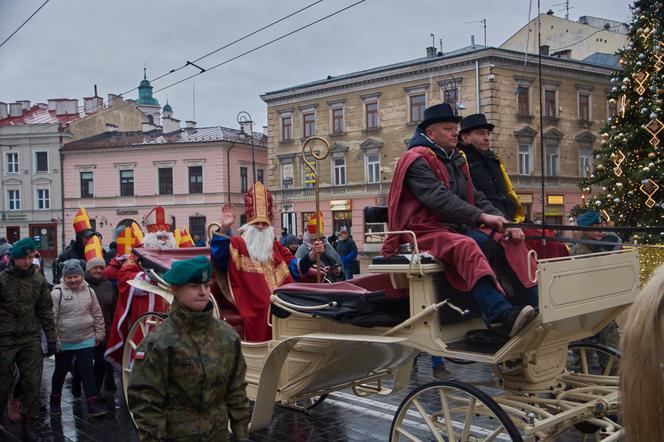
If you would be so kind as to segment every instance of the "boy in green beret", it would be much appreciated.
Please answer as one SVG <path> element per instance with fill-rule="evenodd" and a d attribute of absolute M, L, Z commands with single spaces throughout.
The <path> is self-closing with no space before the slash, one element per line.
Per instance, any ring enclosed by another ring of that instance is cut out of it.
<path fill-rule="evenodd" d="M 229 438 L 228 419 L 236 441 L 248 438 L 249 402 L 246 393 L 246 365 L 241 351 L 240 338 L 231 326 L 212 316 L 213 307 L 210 297 L 211 264 L 206 256 L 175 262 L 162 278 L 170 284 L 175 297 L 168 318 L 143 340 L 137 349 L 128 385 L 128 403 L 138 427 L 141 441 L 181 440 L 225 441 Z"/>
<path fill-rule="evenodd" d="M 43 329 L 48 343 L 48 357 L 56 352 L 56 336 L 50 291 L 46 280 L 33 266 L 37 246 L 31 238 L 25 238 L 16 242 L 10 252 L 10 261 L 7 268 L 0 275 L 0 416 L 4 416 L 4 411 L 12 384 L 12 366 L 15 362 L 20 372 L 20 385 L 22 389 L 21 411 L 23 430 L 23 441 L 41 441 L 35 430 L 36 420 L 39 414 L 39 397 L 43 365 L 42 360 L 43 356 L 40 341 L 40 330 Z M 0 438 L 3 434 L 4 430 L 0 424 Z"/>

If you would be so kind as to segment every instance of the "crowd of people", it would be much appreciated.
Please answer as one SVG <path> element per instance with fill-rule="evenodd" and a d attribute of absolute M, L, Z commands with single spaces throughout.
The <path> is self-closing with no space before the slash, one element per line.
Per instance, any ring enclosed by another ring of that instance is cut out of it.
<path fill-rule="evenodd" d="M 246 368 L 239 341 L 262 342 L 271 340 L 270 295 L 281 284 L 310 280 L 310 272 L 318 265 L 328 282 L 351 280 L 358 271 L 358 248 L 345 225 L 326 238 L 319 215 L 311 217 L 306 233 L 296 236 L 284 228 L 277 239 L 272 226 L 272 196 L 259 181 L 245 196 L 246 223 L 234 232 L 237 219 L 232 206 L 223 206 L 220 227 L 210 238 L 210 255 L 175 262 L 162 277 L 175 295 L 167 319 L 138 346 L 128 386 L 128 401 L 143 441 L 193 437 L 205 440 L 227 440 L 228 424 L 236 440 L 247 439 L 249 412 L 245 378 Z M 475 298 L 488 327 L 507 338 L 516 335 L 536 317 L 538 305 L 537 285 L 527 276 L 536 265 L 527 250 L 535 249 L 539 256 L 549 257 L 592 253 L 621 247 L 619 237 L 601 232 L 585 232 L 571 249 L 557 242 L 527 241 L 525 231 L 507 224 L 523 222 L 526 216 L 500 159 L 490 148 L 490 134 L 494 127 L 481 113 L 461 119 L 447 103 L 429 107 L 395 169 L 388 202 L 388 231 L 415 231 L 420 250 L 426 250 L 445 265 L 449 285 Z M 127 283 L 135 279 L 150 282 L 134 254 L 115 243 L 114 254 L 102 253 L 97 233 L 86 224 L 75 223 L 76 237 L 54 263 L 53 285 L 46 281 L 35 241 L 26 237 L 12 245 L 0 237 L 0 380 L 0 418 L 8 405 L 9 418 L 22 421 L 24 440 L 40 440 L 34 426 L 39 414 L 42 357 L 56 356 L 50 387 L 50 414 L 56 419 L 62 412 L 61 401 L 66 375 L 72 374 L 72 396 L 84 399 L 89 417 L 104 416 L 103 396 L 116 390 L 113 364 L 119 363 L 128 329 L 145 311 L 169 311 L 164 301 Z M 182 244 L 165 221 L 163 208 L 155 208 L 156 223 L 147 225 L 148 233 L 135 232 L 135 247 L 172 248 Z M 236 308 L 242 319 L 242 337 L 229 325 L 213 318 L 210 285 L 214 279 L 224 299 Z M 641 294 L 640 305 L 657 306 L 658 313 L 639 311 L 639 318 L 661 324 L 662 284 L 655 281 Z M 386 239 L 380 252 L 384 256 L 396 255 L 407 240 L 394 234 Z M 593 339 L 615 347 L 620 344 L 615 322 L 610 324 Z M 590 211 L 576 217 L 577 225 L 602 227 L 604 221 L 598 212 Z M 441 358 L 433 358 L 434 378 L 448 376 Z M 187 247 L 205 246 L 199 235 L 184 241 Z M 630 318 L 626 332 L 639 334 L 637 320 Z M 642 384 L 624 380 L 622 385 L 646 391 Z M 651 397 L 661 400 L 661 382 Z M 661 372 L 661 356 L 651 355 Z M 135 228 L 122 226 L 125 235 Z M 634 423 L 643 418 L 629 414 Z M 664 279 L 660 270 L 657 281 Z"/>

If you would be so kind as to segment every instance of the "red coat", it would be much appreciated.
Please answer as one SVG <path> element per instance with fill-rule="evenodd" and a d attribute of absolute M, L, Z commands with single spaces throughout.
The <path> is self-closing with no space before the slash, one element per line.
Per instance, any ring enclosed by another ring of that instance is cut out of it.
<path fill-rule="evenodd" d="M 142 291 L 130 286 L 127 282 L 132 279 L 139 278 L 149 281 L 148 276 L 143 272 L 134 255 L 130 255 L 117 273 L 118 299 L 111 329 L 109 333 L 105 358 L 121 366 L 122 362 L 125 340 L 130 328 L 139 317 L 148 312 L 167 312 L 169 308 L 168 303 L 158 295 Z"/>
<path fill-rule="evenodd" d="M 470 291 L 481 277 L 491 276 L 498 286 L 495 275 L 482 251 L 472 238 L 456 232 L 446 225 L 442 215 L 434 212 L 424 206 L 417 197 L 409 192 L 403 185 L 408 167 L 419 157 L 427 161 L 436 175 L 446 187 L 450 188 L 449 177 L 445 166 L 432 150 L 421 145 L 410 149 L 402 155 L 397 165 L 391 186 L 388 201 L 388 231 L 411 230 L 416 234 L 420 251 L 427 251 L 446 265 L 446 276 L 455 289 L 466 292 Z M 527 288 L 535 285 L 527 277 L 528 264 L 532 266 L 533 274 L 536 267 L 534 260 L 527 261 L 528 250 L 523 242 L 501 241 L 502 235 L 497 233 L 494 238 L 504 249 L 509 263 L 522 284 Z M 406 235 L 399 237 L 395 235 L 387 238 L 380 253 L 385 256 L 392 256 L 399 253 L 400 244 L 412 240 Z M 469 204 L 474 204 L 472 184 L 467 164 L 463 163 L 462 170 L 467 182 L 467 200 Z"/>

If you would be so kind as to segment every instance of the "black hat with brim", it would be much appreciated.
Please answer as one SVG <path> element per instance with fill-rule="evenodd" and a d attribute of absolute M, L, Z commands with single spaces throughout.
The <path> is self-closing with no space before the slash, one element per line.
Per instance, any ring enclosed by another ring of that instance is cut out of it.
<path fill-rule="evenodd" d="M 429 126 L 432 124 L 444 122 L 450 122 L 459 123 L 463 118 L 455 114 L 453 109 L 448 103 L 441 103 L 425 109 L 424 114 L 424 120 L 418 124 L 417 129 L 422 132 Z"/>
<path fill-rule="evenodd" d="M 461 127 L 459 133 L 459 135 L 469 132 L 476 129 L 487 129 L 491 131 L 496 127 L 492 124 L 488 123 L 484 114 L 473 114 L 464 118 L 461 122 Z"/>

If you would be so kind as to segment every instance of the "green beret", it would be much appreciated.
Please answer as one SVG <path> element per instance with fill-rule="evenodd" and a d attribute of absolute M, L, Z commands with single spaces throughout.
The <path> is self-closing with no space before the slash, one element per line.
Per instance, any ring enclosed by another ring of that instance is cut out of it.
<path fill-rule="evenodd" d="M 36 250 L 37 245 L 32 238 L 24 238 L 14 243 L 12 248 L 10 252 L 10 257 L 14 259 L 27 257 L 26 256 L 30 253 Z"/>
<path fill-rule="evenodd" d="M 163 275 L 163 279 L 169 284 L 177 286 L 184 285 L 190 283 L 201 284 L 206 283 L 210 280 L 212 271 L 210 260 L 205 256 L 197 256 L 197 257 L 185 260 L 177 261 L 173 263 L 170 270 Z"/>

